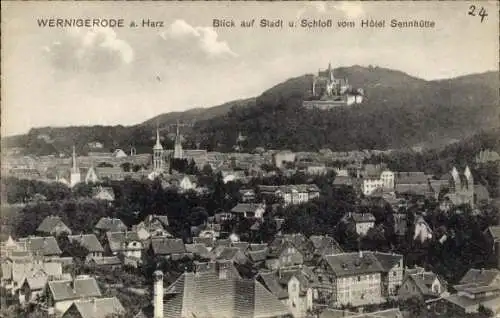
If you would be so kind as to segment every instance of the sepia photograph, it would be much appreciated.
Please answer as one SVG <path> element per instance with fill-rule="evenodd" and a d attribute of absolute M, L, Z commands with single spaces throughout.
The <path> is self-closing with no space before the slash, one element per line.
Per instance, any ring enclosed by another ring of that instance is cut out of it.
<path fill-rule="evenodd" d="M 500 1 L 367 1 L 1 1 L 1 26 L 0 318 L 500 318 Z"/>

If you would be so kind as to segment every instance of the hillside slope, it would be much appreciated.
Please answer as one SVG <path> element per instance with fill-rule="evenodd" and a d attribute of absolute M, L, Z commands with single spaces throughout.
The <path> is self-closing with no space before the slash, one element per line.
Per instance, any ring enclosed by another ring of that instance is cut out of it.
<path fill-rule="evenodd" d="M 425 81 L 399 71 L 376 67 L 351 66 L 335 69 L 335 77 L 348 77 L 350 84 L 365 91 L 365 99 L 362 104 L 328 111 L 306 110 L 301 107 L 303 98 L 310 95 L 312 75 L 306 75 L 290 79 L 267 90 L 255 98 L 233 101 L 215 107 L 192 109 L 188 111 L 162 114 L 135 126 L 102 126 L 53 128 L 49 127 L 32 129 L 28 134 L 4 140 L 7 146 L 26 146 L 26 152 L 39 155 L 60 152 L 69 152 L 74 143 L 80 151 L 87 152 L 86 143 L 96 140 L 104 143 L 106 149 L 121 148 L 128 151 L 132 145 L 140 152 L 149 152 L 154 141 L 154 132 L 157 122 L 162 130 L 164 147 L 172 147 L 172 140 L 166 137 L 174 131 L 172 125 L 178 120 L 192 124 L 192 127 L 182 127 L 186 138 L 185 147 L 193 147 L 197 144 L 209 150 L 230 150 L 239 132 L 247 136 L 246 149 L 262 146 L 268 148 L 286 148 L 298 150 L 311 150 L 327 147 L 337 150 L 394 148 L 414 145 L 441 144 L 449 140 L 468 136 L 480 130 L 500 126 L 500 112 L 498 72 L 490 72 L 437 81 Z M 49 139 L 40 139 L 41 134 Z"/>

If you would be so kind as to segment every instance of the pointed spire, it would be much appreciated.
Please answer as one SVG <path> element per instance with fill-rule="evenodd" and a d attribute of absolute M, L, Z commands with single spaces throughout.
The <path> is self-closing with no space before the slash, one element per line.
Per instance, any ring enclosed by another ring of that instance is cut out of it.
<path fill-rule="evenodd" d="M 160 141 L 159 129 L 157 126 L 156 133 L 156 141 L 155 145 L 153 149 L 156 150 L 163 150 L 163 148 Z"/>

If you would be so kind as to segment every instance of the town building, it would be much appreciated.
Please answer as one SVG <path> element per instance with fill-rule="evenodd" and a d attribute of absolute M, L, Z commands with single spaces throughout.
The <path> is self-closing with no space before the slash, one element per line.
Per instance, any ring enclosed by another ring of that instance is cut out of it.
<path fill-rule="evenodd" d="M 169 260 L 177 260 L 181 259 L 185 257 L 191 257 L 192 255 L 187 251 L 184 243 L 182 239 L 162 237 L 153 237 L 151 240 L 151 249 L 154 255 L 162 257 Z"/>
<path fill-rule="evenodd" d="M 348 305 L 356 307 L 372 304 L 379 304 L 385 302 L 383 295 L 382 284 L 382 275 L 386 271 L 377 259 L 373 253 L 360 251 L 359 253 L 345 253 L 333 255 L 326 255 L 316 270 L 319 282 L 318 286 L 319 302 L 336 307 L 346 306 Z"/>
<path fill-rule="evenodd" d="M 142 256 L 142 252 L 144 248 L 144 243 L 140 239 L 137 232 L 131 231 L 122 231 L 118 232 L 107 232 L 106 236 L 108 243 L 109 248 L 112 255 L 121 255 L 132 262 L 129 264 L 132 264 L 140 262 Z"/>
<path fill-rule="evenodd" d="M 364 236 L 368 233 L 369 229 L 373 228 L 375 224 L 375 216 L 371 213 L 355 213 L 349 212 L 343 217 L 342 221 L 348 224 L 352 224 L 355 226 L 356 232 L 359 236 Z"/>
<path fill-rule="evenodd" d="M 318 74 L 313 77 L 312 83 L 311 94 L 303 103 L 303 107 L 310 109 L 316 108 L 317 109 L 325 110 L 337 107 L 353 105 L 362 103 L 364 93 L 362 88 L 355 89 L 349 84 L 347 78 L 335 78 L 334 71 L 329 63 L 328 69 L 324 71 L 318 71 Z"/>
<path fill-rule="evenodd" d="M 256 203 L 238 203 L 236 206 L 231 209 L 231 214 L 236 217 L 253 218 L 262 218 L 264 214 L 265 210 L 265 206 L 264 204 Z"/>
<path fill-rule="evenodd" d="M 97 238 L 95 234 L 81 234 L 77 235 L 69 235 L 68 237 L 69 241 L 73 243 L 77 243 L 86 249 L 88 253 L 86 257 L 86 260 L 88 263 L 91 259 L 102 258 L 104 253 L 104 249 L 103 247 Z"/>
<path fill-rule="evenodd" d="M 306 267 L 301 266 L 296 268 L 280 269 L 273 271 L 260 271 L 256 278 L 262 285 L 284 304 L 288 307 L 293 316 L 298 318 L 307 317 L 313 308 L 314 287 L 317 279 L 312 271 Z"/>
<path fill-rule="evenodd" d="M 398 291 L 398 298 L 403 299 L 413 298 L 416 297 L 423 300 L 433 299 L 448 296 L 447 287 L 447 282 L 441 277 L 431 271 L 427 271 L 423 268 L 418 267 L 414 269 L 406 269 L 405 272 L 402 284 Z"/>
<path fill-rule="evenodd" d="M 69 280 L 49 281 L 46 296 L 46 304 L 49 309 L 49 313 L 52 313 L 56 315 L 61 315 L 68 310 L 75 301 L 91 298 L 98 298 L 102 296 L 100 289 L 95 278 L 84 275 L 82 275 Z"/>
<path fill-rule="evenodd" d="M 115 297 L 108 297 L 106 298 L 101 298 L 81 299 L 73 302 L 73 304 L 63 313 L 61 318 L 102 318 L 115 317 L 125 315 L 126 311 L 120 301 Z"/>
<path fill-rule="evenodd" d="M 416 240 L 420 241 L 422 243 L 433 238 L 433 232 L 431 228 L 427 222 L 426 222 L 422 216 L 418 216 L 416 219 L 415 224 L 413 239 Z"/>
<path fill-rule="evenodd" d="M 118 232 L 127 230 L 127 228 L 123 222 L 119 219 L 118 218 L 102 217 L 97 223 L 95 226 L 95 230 L 97 235 L 101 236 L 105 234 L 107 232 Z"/>
<path fill-rule="evenodd" d="M 43 235 L 51 235 L 58 236 L 64 233 L 68 234 L 72 233 L 71 229 L 66 225 L 64 223 L 59 216 L 50 215 L 45 218 L 38 227 L 36 231 L 38 234 Z"/>
<path fill-rule="evenodd" d="M 141 318 L 146 317 L 151 318 L 198 317 L 236 317 L 261 318 L 284 317 L 291 314 L 288 308 L 283 304 L 257 280 L 251 279 L 244 279 L 230 275 L 228 269 L 211 266 L 203 270 L 198 267 L 194 272 L 185 272 L 171 285 L 163 291 L 163 273 L 157 271 L 154 275 L 154 296 L 153 305 L 143 309 L 136 317 Z"/>
<path fill-rule="evenodd" d="M 317 185 L 313 184 L 301 184 L 297 185 L 270 186 L 258 186 L 259 191 L 265 199 L 268 196 L 274 196 L 283 200 L 283 205 L 295 205 L 304 203 L 317 198 L 320 196 L 320 190 Z"/>
<path fill-rule="evenodd" d="M 493 312 L 495 318 L 500 315 L 500 272 L 496 269 L 470 269 L 460 281 L 458 285 L 453 286 L 457 293 L 445 297 L 444 300 L 449 309 L 451 309 L 462 314 L 476 313 L 481 305 Z"/>

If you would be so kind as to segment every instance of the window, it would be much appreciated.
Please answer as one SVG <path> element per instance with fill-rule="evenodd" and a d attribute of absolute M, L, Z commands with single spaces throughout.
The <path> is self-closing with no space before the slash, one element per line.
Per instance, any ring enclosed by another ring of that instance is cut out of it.
<path fill-rule="evenodd" d="M 395 270 L 393 273 L 393 276 L 397 276 L 397 272 Z"/>
<path fill-rule="evenodd" d="M 361 281 L 361 276 L 358 276 L 357 278 L 358 282 Z"/>

